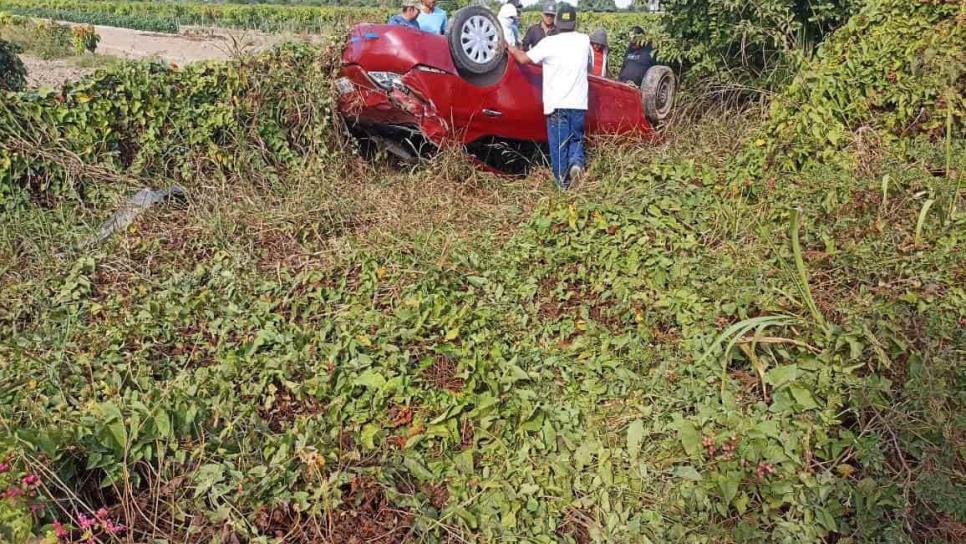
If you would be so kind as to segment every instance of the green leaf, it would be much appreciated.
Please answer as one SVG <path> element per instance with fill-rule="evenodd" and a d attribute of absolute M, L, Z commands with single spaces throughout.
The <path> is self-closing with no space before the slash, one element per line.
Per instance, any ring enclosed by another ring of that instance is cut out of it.
<path fill-rule="evenodd" d="M 585 442 L 574 452 L 574 461 L 576 465 L 576 468 L 580 469 L 588 465 L 592 462 L 594 453 L 594 446 L 589 442 Z"/>
<path fill-rule="evenodd" d="M 673 474 L 676 477 L 692 481 L 701 481 L 703 477 L 693 466 L 687 465 L 675 467 Z"/>
<path fill-rule="evenodd" d="M 683 447 L 687 454 L 692 457 L 697 457 L 701 455 L 702 450 L 700 434 L 694 424 L 685 420 L 679 420 L 675 425 L 679 433 L 679 437 Z"/>
<path fill-rule="evenodd" d="M 726 505 L 730 505 L 737 493 L 741 477 L 741 472 L 733 471 L 719 476 L 717 482 L 718 486 Z"/>
<path fill-rule="evenodd" d="M 368 449 L 375 449 L 374 438 L 380 431 L 380 427 L 374 424 L 370 423 L 364 426 L 360 434 L 360 439 L 363 445 Z"/>
<path fill-rule="evenodd" d="M 203 465 L 193 474 L 193 479 L 196 485 L 195 494 L 195 498 L 199 497 L 209 490 L 216 484 L 221 482 L 224 478 L 224 473 L 225 467 L 220 464 L 213 463 Z"/>
<path fill-rule="evenodd" d="M 377 372 L 370 370 L 358 376 L 355 381 L 355 385 L 359 385 L 374 389 L 381 389 L 386 383 L 385 378 Z"/>
<path fill-rule="evenodd" d="M 123 422 L 118 421 L 114 423 L 109 424 L 108 428 L 120 451 L 124 450 L 127 444 L 127 432 Z"/>
<path fill-rule="evenodd" d="M 800 371 L 797 365 L 791 364 L 793 365 L 786 365 L 774 368 L 768 371 L 765 376 L 766 382 L 776 388 L 778 388 L 796 379 L 800 375 Z"/>
<path fill-rule="evenodd" d="M 739 514 L 744 514 L 750 501 L 749 496 L 745 492 L 741 492 L 734 501 L 734 505 Z"/>
<path fill-rule="evenodd" d="M 627 437 L 627 448 L 629 455 L 632 460 L 637 459 L 640 453 L 640 449 L 644 434 L 644 425 L 642 420 L 636 420 L 628 426 Z"/>
<path fill-rule="evenodd" d="M 836 521 L 833 515 L 825 508 L 817 508 L 815 511 L 815 518 L 822 527 L 828 531 L 833 532 L 838 531 Z"/>
<path fill-rule="evenodd" d="M 158 432 L 158 437 L 165 438 L 171 437 L 171 424 L 170 419 L 166 411 L 160 410 L 155 413 L 153 418 L 155 426 Z"/>
<path fill-rule="evenodd" d="M 780 430 L 778 424 L 775 420 L 764 420 L 755 425 L 754 430 L 767 437 L 780 438 Z"/>
<path fill-rule="evenodd" d="M 518 366 L 514 364 L 510 364 L 506 367 L 509 371 L 510 379 L 506 383 L 514 383 L 520 381 L 525 381 L 530 379 L 530 377 L 523 369 Z"/>
<path fill-rule="evenodd" d="M 819 408 L 819 406 L 814 399 L 810 391 L 798 385 L 794 385 L 789 388 L 792 395 L 801 408 L 806 410 Z"/>
<path fill-rule="evenodd" d="M 486 282 L 486 278 L 478 276 L 468 276 L 467 281 L 472 285 L 476 287 L 480 287 L 484 286 Z"/>
<path fill-rule="evenodd" d="M 418 460 L 412 457 L 406 457 L 403 461 L 404 465 L 414 477 L 421 481 L 431 481 L 435 479 L 435 475 L 423 464 Z"/>

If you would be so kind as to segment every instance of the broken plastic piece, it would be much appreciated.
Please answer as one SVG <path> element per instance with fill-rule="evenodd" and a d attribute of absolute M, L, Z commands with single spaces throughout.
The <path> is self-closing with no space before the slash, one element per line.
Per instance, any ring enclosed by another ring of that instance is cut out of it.
<path fill-rule="evenodd" d="M 117 231 L 122 230 L 132 223 L 143 211 L 159 203 L 172 199 L 182 200 L 187 196 L 184 188 L 178 185 L 173 185 L 166 189 L 159 189 L 143 188 L 127 200 L 123 206 L 119 209 L 106 221 L 101 225 L 97 234 L 88 241 L 88 245 L 96 244 L 104 241 Z"/>

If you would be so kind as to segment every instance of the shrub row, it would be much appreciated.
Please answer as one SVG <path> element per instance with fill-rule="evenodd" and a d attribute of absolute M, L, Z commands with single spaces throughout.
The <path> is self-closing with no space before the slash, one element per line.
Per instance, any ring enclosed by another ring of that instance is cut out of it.
<path fill-rule="evenodd" d="M 194 64 L 182 69 L 160 63 L 129 63 L 64 87 L 62 92 L 8 93 L 0 104 L 0 208 L 16 206 L 32 199 L 47 203 L 82 190 L 89 179 L 118 174 L 186 179 L 204 175 L 227 175 L 247 169 L 267 174 L 287 168 L 301 152 L 326 140 L 325 128 L 329 124 L 327 95 L 324 91 L 328 76 L 320 48 L 306 45 L 289 45 L 242 62 Z M 196 172 L 191 160 L 196 151 L 208 155 L 208 167 Z M 250 153 L 235 152 L 241 149 L 255 149 Z"/>
<path fill-rule="evenodd" d="M 875 0 L 868 3 L 821 47 L 815 60 L 797 75 L 787 89 L 772 102 L 769 122 L 756 140 L 751 158 L 791 169 L 799 169 L 810 164 L 850 161 L 852 156 L 838 152 L 864 139 L 880 143 L 906 136 L 924 134 L 936 139 L 963 137 L 966 120 L 966 25 L 961 7 L 951 2 L 904 2 L 900 0 Z"/>
<path fill-rule="evenodd" d="M 391 11 L 385 9 L 272 5 L 245 5 L 161 2 L 143 2 L 88 0 L 0 0 L 0 8 L 17 14 L 164 32 L 175 32 L 180 25 L 201 25 L 253 29 L 268 31 L 318 31 L 334 23 L 349 23 L 365 20 L 384 20 Z"/>

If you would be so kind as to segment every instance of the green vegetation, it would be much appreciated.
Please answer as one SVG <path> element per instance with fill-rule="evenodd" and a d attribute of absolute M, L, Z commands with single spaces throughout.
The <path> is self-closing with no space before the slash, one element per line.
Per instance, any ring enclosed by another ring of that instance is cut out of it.
<path fill-rule="evenodd" d="M 395 4 L 389 7 L 369 7 L 375 3 L 359 3 L 358 7 L 322 5 L 247 3 L 159 2 L 123 0 L 0 0 L 0 9 L 23 15 L 61 20 L 123 27 L 163 32 L 176 32 L 181 25 L 198 25 L 253 29 L 268 31 L 305 31 L 316 32 L 333 25 L 349 24 L 364 21 L 382 22 L 397 10 Z M 589 28 L 601 26 L 624 34 L 632 26 L 655 20 L 653 16 L 645 14 L 621 14 L 587 13 L 581 24 Z M 527 13 L 528 20 L 536 20 L 537 14 Z"/>
<path fill-rule="evenodd" d="M 392 12 L 388 9 L 245 4 L 218 4 L 179 2 L 142 2 L 123 0 L 0 0 L 0 10 L 6 10 L 19 15 L 164 32 L 176 32 L 181 25 L 199 25 L 254 29 L 269 31 L 317 31 L 335 24 L 345 24 L 366 20 L 383 20 Z"/>
<path fill-rule="evenodd" d="M 28 18 L 0 12 L 0 37 L 16 45 L 20 52 L 44 59 L 60 58 L 72 55 L 81 55 L 94 52 L 100 39 L 92 26 L 79 26 L 73 27 L 48 20 L 33 21 Z"/>
<path fill-rule="evenodd" d="M 815 163 L 852 162 L 864 154 L 842 154 L 841 150 L 849 147 L 869 149 L 883 144 L 900 143 L 915 135 L 928 135 L 935 139 L 963 137 L 966 126 L 966 59 L 962 51 L 966 39 L 966 7 L 952 3 L 876 1 L 861 9 L 845 26 L 823 45 L 810 69 L 802 71 L 772 104 L 771 119 L 762 135 L 768 160 L 792 169 Z"/>
<path fill-rule="evenodd" d="M 851 0 L 762 0 L 754 2 L 734 2 L 727 0 L 663 0 L 662 5 L 667 11 L 665 25 L 669 34 L 675 38 L 665 49 L 666 57 L 680 62 L 701 75 L 728 81 L 736 80 L 743 81 L 761 79 L 788 62 L 798 58 L 795 52 L 809 51 L 830 30 L 845 20 L 855 2 Z"/>
<path fill-rule="evenodd" d="M 0 92 L 5 91 L 18 91 L 22 90 L 25 84 L 26 72 L 23 62 L 19 59 L 19 54 L 22 50 L 18 45 L 4 40 L 0 40 Z"/>
<path fill-rule="evenodd" d="M 950 4 L 869 0 L 765 107 L 721 105 L 705 96 L 660 144 L 598 141 L 589 182 L 575 194 L 557 194 L 544 171 L 515 182 L 479 172 L 450 152 L 408 172 L 359 161 L 333 117 L 330 87 L 338 52 L 330 46 L 288 46 L 257 57 L 184 67 L 126 63 L 53 93 L 6 94 L 0 106 L 0 484 L 10 497 L 0 503 L 0 539 L 17 543 L 34 534 L 62 541 L 121 533 L 135 541 L 374 542 L 957 542 L 966 524 L 963 499 L 966 302 L 962 72 L 963 14 Z M 188 202 L 155 208 L 101 246 L 87 242 L 99 226 L 136 188 L 176 183 L 187 188 Z M 815 135 L 814 124 L 843 133 L 836 141 Z M 941 49 L 921 62 L 907 59 L 922 48 Z"/>
<path fill-rule="evenodd" d="M 85 26 L 77 26 L 72 29 L 74 50 L 76 54 L 81 55 L 85 53 L 94 53 L 101 38 L 90 24 Z"/>

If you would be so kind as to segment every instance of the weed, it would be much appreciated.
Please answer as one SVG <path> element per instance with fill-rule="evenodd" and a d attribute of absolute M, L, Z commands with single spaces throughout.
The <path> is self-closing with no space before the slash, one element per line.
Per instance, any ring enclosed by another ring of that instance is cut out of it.
<path fill-rule="evenodd" d="M 961 217 L 919 228 L 924 196 L 945 194 L 951 177 L 930 172 L 963 171 L 961 142 L 908 136 L 878 149 L 862 170 L 804 162 L 798 170 L 736 170 L 734 155 L 758 137 L 763 110 L 745 101 L 737 111 L 686 112 L 662 142 L 595 141 L 591 182 L 577 194 L 556 193 L 544 174 L 513 182 L 478 171 L 453 149 L 404 171 L 362 162 L 342 138 L 324 89 L 335 50 L 293 47 L 228 64 L 173 70 L 163 66 L 128 66 L 67 88 L 64 108 L 55 98 L 15 95 L 16 114 L 0 121 L 8 166 L 0 231 L 0 447 L 17 471 L 0 472 L 3 486 L 37 475 L 36 499 L 0 502 L 0 517 L 15 522 L 16 537 L 125 526 L 130 540 L 348 542 L 355 538 L 387 542 L 596 541 L 796 541 L 956 538 L 962 531 L 962 355 L 964 307 Z M 102 247 L 81 244 L 132 188 L 174 178 L 188 185 L 187 208 L 153 209 Z M 139 104 L 160 118 L 114 115 L 102 126 L 96 110 L 143 101 L 117 88 L 146 88 L 163 99 Z M 49 119 L 84 112 L 97 122 Z"/>

